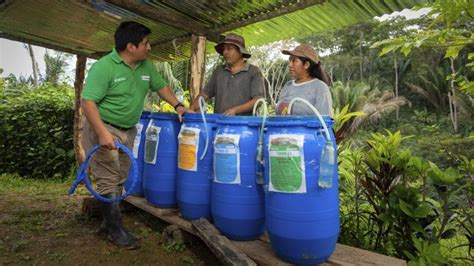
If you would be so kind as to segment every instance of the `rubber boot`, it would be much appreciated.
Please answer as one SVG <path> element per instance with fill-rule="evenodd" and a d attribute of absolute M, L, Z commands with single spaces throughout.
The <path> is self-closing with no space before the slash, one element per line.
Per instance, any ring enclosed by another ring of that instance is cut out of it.
<path fill-rule="evenodd" d="M 139 247 L 137 239 L 126 231 L 123 226 L 120 211 L 120 207 L 118 202 L 111 203 L 101 202 L 101 210 L 107 231 L 108 236 L 107 236 L 110 241 L 117 246 L 128 249 L 134 249 Z M 107 198 L 115 198 L 117 193 L 109 193 L 109 194 L 102 195 Z"/>

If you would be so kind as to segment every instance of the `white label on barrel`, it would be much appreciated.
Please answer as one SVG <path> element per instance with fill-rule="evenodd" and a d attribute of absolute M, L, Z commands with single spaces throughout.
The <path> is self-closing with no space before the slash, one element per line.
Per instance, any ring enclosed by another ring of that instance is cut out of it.
<path fill-rule="evenodd" d="M 180 131 L 178 138 L 179 143 L 178 154 L 178 168 L 185 170 L 192 171 L 197 171 L 197 160 L 199 145 L 199 138 L 200 130 L 199 128 L 195 128 L 183 126 Z"/>
<path fill-rule="evenodd" d="M 137 132 L 134 140 L 133 149 L 133 154 L 135 159 L 139 158 L 138 157 L 138 152 L 140 144 L 142 128 L 143 128 L 143 124 L 137 122 L 136 127 Z"/>
<path fill-rule="evenodd" d="M 157 152 L 159 144 L 159 135 L 161 131 L 161 128 L 156 126 L 153 124 L 153 120 L 150 120 L 150 122 L 146 130 L 145 137 L 146 137 L 145 146 L 144 158 L 144 162 L 151 164 L 155 164 L 156 162 Z"/>
<path fill-rule="evenodd" d="M 269 136 L 269 178 L 269 190 L 274 192 L 291 193 L 306 193 L 306 184 L 304 160 L 304 135 L 292 134 L 275 134 Z"/>
<path fill-rule="evenodd" d="M 215 139 L 214 146 L 214 181 L 219 183 L 236 184 L 241 184 L 240 171 L 240 152 L 239 147 L 240 135 L 232 134 L 218 134 Z"/>

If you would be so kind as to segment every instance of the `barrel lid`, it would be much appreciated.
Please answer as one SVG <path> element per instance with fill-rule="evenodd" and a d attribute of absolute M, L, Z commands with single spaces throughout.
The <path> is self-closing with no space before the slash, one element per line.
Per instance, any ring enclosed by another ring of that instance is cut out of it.
<path fill-rule="evenodd" d="M 217 119 L 217 124 L 238 125 L 259 126 L 261 125 L 263 117 L 253 116 L 225 116 L 223 115 Z"/>
<path fill-rule="evenodd" d="M 150 119 L 170 120 L 174 120 L 178 121 L 178 115 L 174 113 L 158 112 L 152 112 L 149 116 Z"/>
<path fill-rule="evenodd" d="M 141 115 L 142 120 L 144 118 L 149 118 L 149 116 L 150 116 L 152 112 L 150 111 L 143 111 Z"/>
<path fill-rule="evenodd" d="M 192 122 L 202 122 L 202 118 L 201 113 L 197 112 L 198 113 L 184 113 L 183 118 L 183 122 L 187 122 L 185 121 Z M 219 114 L 205 114 L 206 122 L 210 123 L 214 123 L 216 120 L 218 118 L 223 115 Z"/>
<path fill-rule="evenodd" d="M 289 126 L 303 126 L 318 127 L 322 127 L 322 126 L 318 118 L 315 116 L 304 115 L 306 116 L 274 116 L 268 117 L 265 123 L 268 126 L 272 126 L 276 127 L 280 126 L 284 127 Z M 334 121 L 329 117 L 331 116 L 323 115 L 323 119 L 328 127 L 332 127 L 334 125 Z"/>

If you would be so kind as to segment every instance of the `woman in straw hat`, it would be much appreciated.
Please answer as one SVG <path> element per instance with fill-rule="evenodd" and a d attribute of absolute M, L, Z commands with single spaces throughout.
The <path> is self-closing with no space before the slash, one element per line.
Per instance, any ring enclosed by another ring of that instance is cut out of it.
<path fill-rule="evenodd" d="M 303 98 L 308 101 L 319 111 L 321 115 L 328 115 L 332 117 L 332 98 L 328 86 L 331 84 L 329 78 L 322 67 L 318 56 L 315 50 L 309 45 L 305 44 L 301 44 L 293 50 L 283 50 L 282 53 L 290 56 L 288 65 L 290 74 L 293 79 L 285 84 L 278 98 L 276 109 L 277 114 L 285 116 L 288 112 L 288 105 L 291 100 L 297 97 Z M 314 113 L 311 109 L 303 103 L 296 101 L 291 111 L 291 115 L 313 115 Z"/>

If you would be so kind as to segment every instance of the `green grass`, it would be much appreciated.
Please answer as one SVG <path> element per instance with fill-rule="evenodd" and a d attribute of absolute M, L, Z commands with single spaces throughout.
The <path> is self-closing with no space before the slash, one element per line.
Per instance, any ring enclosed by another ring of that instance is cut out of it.
<path fill-rule="evenodd" d="M 70 180 L 63 181 L 56 179 L 38 179 L 24 178 L 14 174 L 0 174 L 0 192 L 22 192 L 36 194 L 34 195 L 49 193 L 54 193 L 64 191 L 70 181 Z"/>
<path fill-rule="evenodd" d="M 0 174 L 0 193 L 5 192 L 19 192 L 26 193 L 30 195 L 57 195 L 59 196 L 66 195 L 70 187 L 73 183 L 76 177 L 71 177 L 64 180 L 55 178 L 43 179 L 36 179 L 21 177 L 15 174 Z M 89 191 L 83 185 L 79 185 L 73 195 L 90 195 Z M 48 201 L 48 198 L 43 199 Z M 51 201 L 55 199 L 50 198 Z"/>

